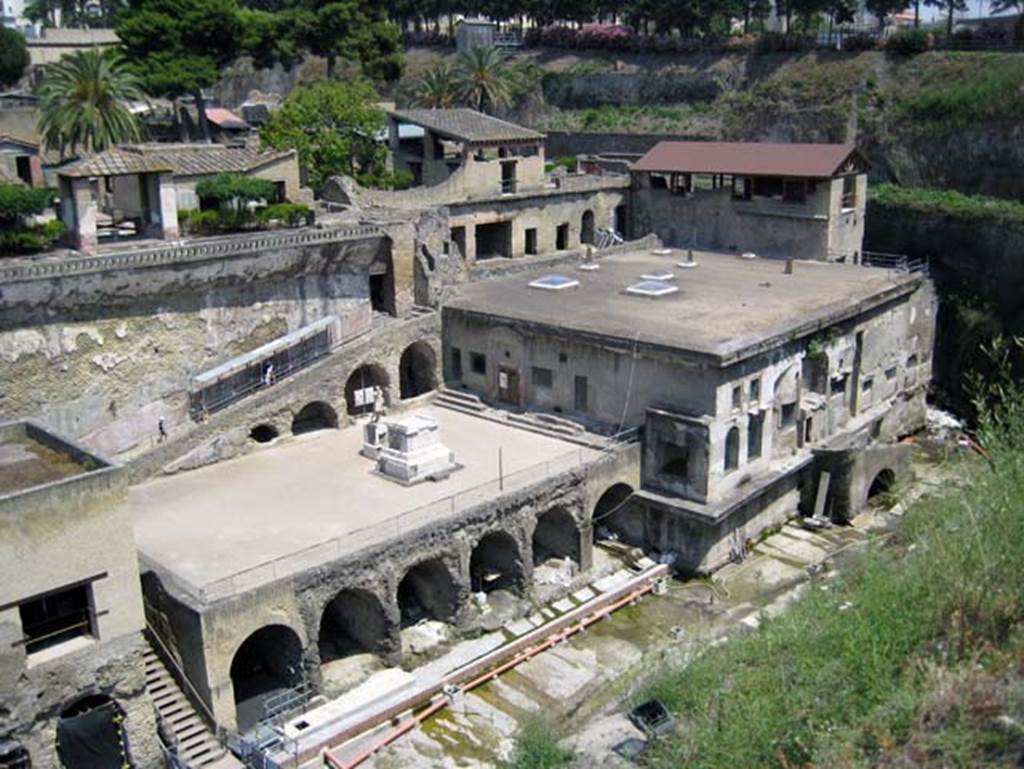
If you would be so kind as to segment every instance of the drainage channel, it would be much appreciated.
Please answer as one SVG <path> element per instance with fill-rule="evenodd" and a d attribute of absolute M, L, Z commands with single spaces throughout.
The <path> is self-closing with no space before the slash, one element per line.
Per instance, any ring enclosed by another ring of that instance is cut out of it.
<path fill-rule="evenodd" d="M 293 742 L 289 751 L 272 757 L 279 766 L 293 768 L 319 758 L 331 769 L 354 769 L 450 705 L 453 698 L 498 678 L 503 674 L 573 636 L 654 590 L 657 583 L 669 575 L 668 565 L 654 564 L 575 608 L 499 647 L 433 680 L 411 689 L 403 689 L 349 713 L 341 713 L 329 723 L 322 724 Z M 367 734 L 390 723 L 393 727 L 368 745 L 354 747 L 360 740 L 367 741 Z"/>

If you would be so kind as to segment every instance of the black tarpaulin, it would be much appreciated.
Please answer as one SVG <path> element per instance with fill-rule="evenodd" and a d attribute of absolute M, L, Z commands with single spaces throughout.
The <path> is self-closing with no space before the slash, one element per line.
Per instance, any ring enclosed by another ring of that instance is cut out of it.
<path fill-rule="evenodd" d="M 114 720 L 119 714 L 113 703 L 93 709 L 81 715 L 60 719 L 57 730 L 59 755 L 64 766 L 68 769 L 122 769 L 125 763 L 122 751 L 122 738 L 120 724 Z"/>

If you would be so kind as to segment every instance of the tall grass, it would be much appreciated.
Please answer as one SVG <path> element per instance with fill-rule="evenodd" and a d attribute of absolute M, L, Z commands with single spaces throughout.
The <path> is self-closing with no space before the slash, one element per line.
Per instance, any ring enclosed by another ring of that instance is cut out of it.
<path fill-rule="evenodd" d="M 988 456 L 964 467 L 961 481 L 917 503 L 903 521 L 893 546 L 867 556 L 847 574 L 829 584 L 812 584 L 809 594 L 781 617 L 766 621 L 758 632 L 706 651 L 687 667 L 662 671 L 652 682 L 648 694 L 658 697 L 680 717 L 679 735 L 654 745 L 652 767 L 722 768 L 864 766 L 874 763 L 879 753 L 907 739 L 937 670 L 952 668 L 986 648 L 999 647 L 1024 617 L 1024 417 L 1024 388 L 1004 377 L 976 390 L 979 415 L 978 436 Z"/>

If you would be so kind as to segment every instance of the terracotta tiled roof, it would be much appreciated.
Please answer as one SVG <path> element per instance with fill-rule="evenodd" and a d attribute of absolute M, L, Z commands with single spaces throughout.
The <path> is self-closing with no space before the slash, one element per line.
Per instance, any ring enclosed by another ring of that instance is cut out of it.
<path fill-rule="evenodd" d="M 28 138 L 11 134 L 0 134 L 0 143 L 12 143 L 24 146 L 26 149 L 38 152 L 40 146 L 39 142 L 33 140 Z"/>
<path fill-rule="evenodd" d="M 234 113 L 229 110 L 218 107 L 210 107 L 205 109 L 207 118 L 210 122 L 224 129 L 247 129 L 251 128 L 250 124 Z"/>
<path fill-rule="evenodd" d="M 826 178 L 837 174 L 851 161 L 860 169 L 867 165 L 853 144 L 744 143 L 664 141 L 658 143 L 631 167 L 636 171 L 683 173 L 731 174 L 751 176 L 784 176 Z"/>
<path fill-rule="evenodd" d="M 172 166 L 156 157 L 150 157 L 126 147 L 117 147 L 103 152 L 75 163 L 59 171 L 60 176 L 71 177 L 112 176 L 173 171 Z"/>
<path fill-rule="evenodd" d="M 60 172 L 63 176 L 102 176 L 171 171 L 176 176 L 205 176 L 225 172 L 235 172 L 246 173 L 274 161 L 295 155 L 294 150 L 272 151 L 262 151 L 211 144 L 147 144 L 143 145 L 128 145 L 109 150 L 65 169 Z"/>
<path fill-rule="evenodd" d="M 518 125 L 492 117 L 471 109 L 459 108 L 455 109 L 422 109 L 396 110 L 389 113 L 395 120 L 419 125 L 441 136 L 462 142 L 483 144 L 490 143 L 529 141 L 541 141 L 544 135 Z"/>

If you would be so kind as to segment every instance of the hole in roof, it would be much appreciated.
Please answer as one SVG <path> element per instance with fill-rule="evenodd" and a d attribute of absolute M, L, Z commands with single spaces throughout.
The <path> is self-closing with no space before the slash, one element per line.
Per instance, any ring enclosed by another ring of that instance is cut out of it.
<path fill-rule="evenodd" d="M 571 277 L 560 275 L 546 275 L 527 284 L 533 288 L 556 291 L 563 290 L 575 287 L 579 285 L 579 281 Z"/>
<path fill-rule="evenodd" d="M 626 293 L 656 298 L 674 293 L 679 290 L 678 286 L 673 285 L 664 281 L 656 280 L 643 280 L 627 287 Z"/>
<path fill-rule="evenodd" d="M 641 278 L 646 281 L 654 281 L 665 282 L 674 280 L 675 278 L 674 273 L 667 271 L 655 271 L 651 273 L 641 275 Z"/>

